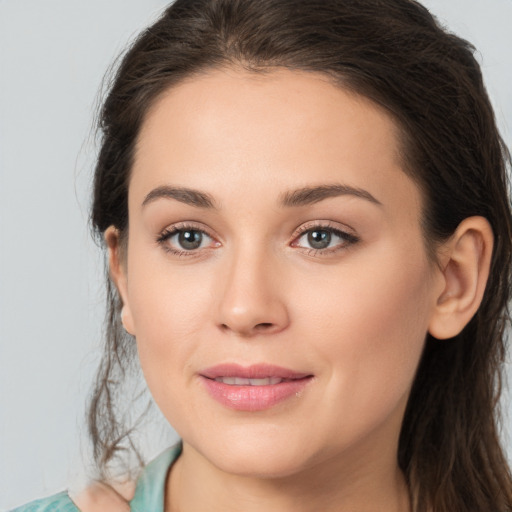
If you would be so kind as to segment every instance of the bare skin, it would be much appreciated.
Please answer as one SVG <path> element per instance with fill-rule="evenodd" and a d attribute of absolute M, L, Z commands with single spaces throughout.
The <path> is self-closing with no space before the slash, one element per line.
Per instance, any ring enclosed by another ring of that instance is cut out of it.
<path fill-rule="evenodd" d="M 122 251 L 115 227 L 106 231 L 111 273 L 122 297 L 124 327 L 136 337 L 142 369 L 157 404 L 183 440 L 183 452 L 168 476 L 165 512 L 215 511 L 338 512 L 409 512 L 409 494 L 397 462 L 398 437 L 407 400 L 427 332 L 441 339 L 455 336 L 473 316 L 481 300 L 487 277 L 493 240 L 488 222 L 478 217 L 467 218 L 439 252 L 437 262 L 429 261 L 421 226 L 422 193 L 402 169 L 395 126 L 389 115 L 367 100 L 332 85 L 322 75 L 281 70 L 258 76 L 236 69 L 214 70 L 168 90 L 148 113 L 140 133 L 129 188 L 129 228 L 127 252 Z M 306 386 L 294 395 L 255 411 L 225 404 L 208 392 L 208 369 L 221 364 L 275 364 L 309 376 Z"/>
<path fill-rule="evenodd" d="M 81 512 L 129 512 L 130 508 L 129 501 L 133 498 L 135 490 L 135 483 L 131 481 L 127 481 L 122 483 L 112 483 L 109 485 L 102 482 L 95 482 L 90 485 L 84 490 L 78 494 L 70 497 Z"/>

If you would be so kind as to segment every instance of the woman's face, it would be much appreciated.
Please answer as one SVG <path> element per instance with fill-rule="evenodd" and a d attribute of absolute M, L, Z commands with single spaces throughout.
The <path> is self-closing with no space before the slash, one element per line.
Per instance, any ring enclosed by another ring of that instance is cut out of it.
<path fill-rule="evenodd" d="M 439 272 L 427 259 L 420 223 L 421 197 L 418 187 L 402 170 L 395 126 L 386 113 L 367 100 L 336 87 L 318 74 L 278 70 L 261 75 L 229 69 L 209 72 L 170 89 L 149 112 L 140 132 L 129 189 L 129 226 L 128 247 L 119 286 L 125 304 L 124 323 L 136 337 L 143 372 L 157 404 L 184 441 L 185 449 L 222 470 L 246 475 L 287 476 L 329 461 L 347 467 L 374 463 L 385 455 L 396 461 L 397 442 L 404 409 L 442 282 Z"/>

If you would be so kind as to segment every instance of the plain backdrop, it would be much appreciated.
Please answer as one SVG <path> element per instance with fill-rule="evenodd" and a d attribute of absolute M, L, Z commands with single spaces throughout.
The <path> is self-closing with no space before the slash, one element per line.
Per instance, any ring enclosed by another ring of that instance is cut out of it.
<path fill-rule="evenodd" d="M 140 29 L 156 18 L 167 2 L 155 0 L 0 0 L 0 511 L 27 501 L 62 490 L 80 479 L 84 472 L 85 447 L 84 402 L 98 358 L 103 312 L 103 261 L 100 252 L 91 239 L 87 226 L 91 170 L 96 150 L 90 138 L 95 106 L 103 74 L 114 58 Z M 451 30 L 475 43 L 501 130 L 510 147 L 512 140 L 512 31 L 512 0 L 424 0 L 426 4 Z M 512 401 L 506 396 L 502 405 L 508 410 Z M 504 433 L 508 453 L 512 455 L 512 446 Z M 505 427 L 512 432 L 512 423 L 509 419 Z"/>

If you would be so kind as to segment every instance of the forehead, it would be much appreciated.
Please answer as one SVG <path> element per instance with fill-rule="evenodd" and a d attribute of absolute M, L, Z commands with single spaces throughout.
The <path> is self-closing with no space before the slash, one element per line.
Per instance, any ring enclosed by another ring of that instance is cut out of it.
<path fill-rule="evenodd" d="M 149 110 L 140 131 L 136 149 L 129 195 L 137 195 L 140 203 L 143 194 L 152 188 L 170 183 L 204 189 L 225 197 L 239 195 L 247 190 L 268 195 L 270 188 L 278 192 L 291 187 L 308 186 L 315 183 L 337 182 L 378 192 L 384 184 L 397 190 L 404 186 L 416 188 L 402 170 L 398 129 L 386 111 L 365 98 L 336 86 L 323 74 L 279 69 L 260 74 L 229 68 L 209 72 L 193 77 L 166 91 Z"/>

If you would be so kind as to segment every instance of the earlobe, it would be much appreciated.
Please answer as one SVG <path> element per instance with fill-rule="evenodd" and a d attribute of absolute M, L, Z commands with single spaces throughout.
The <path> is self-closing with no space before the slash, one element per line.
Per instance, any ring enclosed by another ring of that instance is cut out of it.
<path fill-rule="evenodd" d="M 445 285 L 436 302 L 429 326 L 429 333 L 434 337 L 440 339 L 452 338 L 460 333 L 477 311 L 482 300 L 489 274 L 493 245 L 493 235 L 491 226 L 484 217 L 468 217 L 460 224 L 454 234 L 443 248 L 442 271 Z"/>
<path fill-rule="evenodd" d="M 130 334 L 135 335 L 133 321 L 128 298 L 127 276 L 126 269 L 126 257 L 121 246 L 121 242 L 119 230 L 111 225 L 105 232 L 104 236 L 108 251 L 109 271 L 110 277 L 118 292 L 122 302 L 121 317 L 121 321 L 125 330 Z"/>
<path fill-rule="evenodd" d="M 127 318 L 127 310 L 126 306 L 123 305 L 120 312 L 120 319 L 124 329 L 131 334 L 133 329 L 132 330 L 131 316 Z"/>

